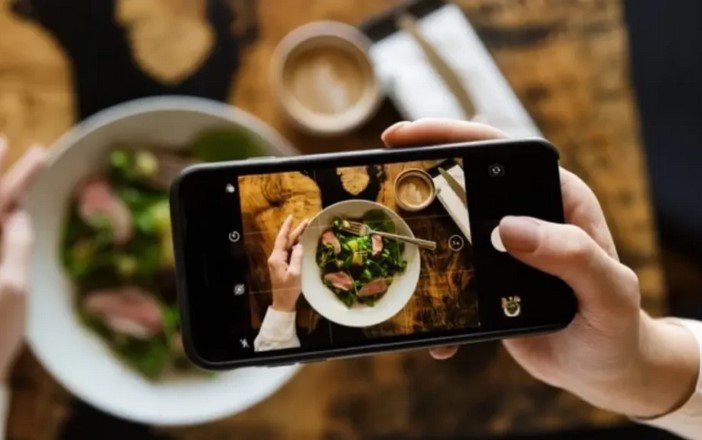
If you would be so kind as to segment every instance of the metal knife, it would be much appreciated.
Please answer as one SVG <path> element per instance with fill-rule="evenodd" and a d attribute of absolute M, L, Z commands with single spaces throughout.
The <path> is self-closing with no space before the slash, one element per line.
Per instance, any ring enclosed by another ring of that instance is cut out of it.
<path fill-rule="evenodd" d="M 441 176 L 446 180 L 450 187 L 459 198 L 462 202 L 465 207 L 467 207 L 467 195 L 466 191 L 454 177 L 443 168 L 439 167 L 438 169 Z"/>
<path fill-rule="evenodd" d="M 432 68 L 439 76 L 452 94 L 453 94 L 461 108 L 467 120 L 470 120 L 476 116 L 476 108 L 458 73 L 450 66 L 423 34 L 420 29 L 416 18 L 408 13 L 404 13 L 396 18 L 395 22 L 398 27 L 408 33 L 416 42 L 427 59 Z"/>

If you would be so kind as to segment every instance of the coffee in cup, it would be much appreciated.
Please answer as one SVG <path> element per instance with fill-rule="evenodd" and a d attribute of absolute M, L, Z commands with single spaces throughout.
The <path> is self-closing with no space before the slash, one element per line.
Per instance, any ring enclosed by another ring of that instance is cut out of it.
<path fill-rule="evenodd" d="M 273 79 L 281 106 L 289 118 L 303 129 L 316 134 L 329 135 L 347 132 L 363 123 L 374 114 L 380 101 L 380 91 L 367 50 L 369 42 L 361 32 L 352 26 L 336 22 L 315 22 L 294 30 L 283 39 L 276 50 Z"/>

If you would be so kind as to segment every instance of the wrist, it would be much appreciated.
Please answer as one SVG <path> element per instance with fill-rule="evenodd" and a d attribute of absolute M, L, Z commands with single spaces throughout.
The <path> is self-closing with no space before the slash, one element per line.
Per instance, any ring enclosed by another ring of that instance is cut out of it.
<path fill-rule="evenodd" d="M 640 354 L 638 364 L 628 385 L 629 403 L 622 409 L 622 413 L 639 418 L 648 418 L 657 417 L 671 412 L 682 406 L 689 398 L 695 390 L 699 371 L 700 353 L 695 336 L 686 328 L 673 322 L 661 319 L 654 319 L 642 312 L 640 328 Z"/>
<path fill-rule="evenodd" d="M 294 303 L 290 304 L 284 301 L 277 301 L 274 299 L 271 305 L 271 308 L 277 311 L 291 313 L 296 311 L 296 306 Z"/>

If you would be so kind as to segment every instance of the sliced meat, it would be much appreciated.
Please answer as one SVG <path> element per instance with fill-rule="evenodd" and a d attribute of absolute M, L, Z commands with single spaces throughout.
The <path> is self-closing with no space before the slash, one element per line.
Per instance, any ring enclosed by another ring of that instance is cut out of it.
<path fill-rule="evenodd" d="M 339 254 L 341 251 L 341 245 L 335 234 L 333 230 L 329 229 L 322 234 L 322 245 L 329 245 L 332 247 L 335 254 Z"/>
<path fill-rule="evenodd" d="M 108 328 L 116 333 L 125 335 L 140 339 L 147 339 L 160 334 L 163 330 L 163 315 L 162 310 L 154 296 L 137 286 L 128 286 L 114 289 L 96 290 L 88 293 L 83 302 L 83 306 L 86 312 L 102 320 Z"/>
<path fill-rule="evenodd" d="M 371 236 L 372 244 L 372 256 L 377 256 L 381 254 L 383 250 L 383 240 L 381 236 L 377 235 L 373 235 Z"/>
<path fill-rule="evenodd" d="M 330 284 L 334 287 L 344 291 L 348 291 L 352 290 L 353 286 L 353 280 L 350 275 L 342 271 L 337 272 L 329 273 L 324 275 L 324 281 Z"/>
<path fill-rule="evenodd" d="M 358 297 L 365 297 L 374 296 L 386 292 L 388 288 L 388 281 L 382 278 L 378 278 L 370 281 L 364 285 L 362 287 L 358 292 Z"/>
<path fill-rule="evenodd" d="M 119 244 L 124 244 L 132 238 L 133 234 L 133 227 L 131 213 L 125 203 L 117 196 L 108 182 L 102 179 L 96 179 L 85 184 L 80 190 L 78 204 L 78 212 L 81 218 L 88 224 L 94 224 L 104 217 L 109 223 L 114 243 Z"/>

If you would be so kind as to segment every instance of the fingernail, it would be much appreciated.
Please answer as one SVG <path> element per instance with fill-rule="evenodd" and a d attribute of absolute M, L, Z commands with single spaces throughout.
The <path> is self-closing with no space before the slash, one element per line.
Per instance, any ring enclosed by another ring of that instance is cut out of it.
<path fill-rule="evenodd" d="M 540 223 L 535 219 L 530 217 L 514 216 L 506 216 L 500 221 L 499 228 L 500 237 L 507 250 L 512 250 L 522 252 L 532 252 L 536 250 L 540 241 Z"/>
<path fill-rule="evenodd" d="M 398 122 L 393 124 L 384 130 L 382 134 L 381 135 L 381 140 L 385 141 L 386 137 L 390 134 L 411 123 L 410 121 L 400 121 Z"/>

